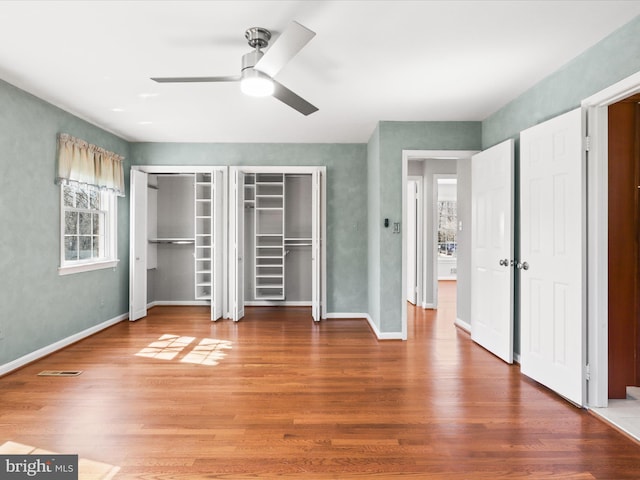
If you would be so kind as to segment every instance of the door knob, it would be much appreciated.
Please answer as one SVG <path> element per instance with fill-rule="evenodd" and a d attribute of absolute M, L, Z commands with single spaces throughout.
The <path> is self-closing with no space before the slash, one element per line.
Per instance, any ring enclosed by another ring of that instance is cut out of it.
<path fill-rule="evenodd" d="M 504 266 L 509 266 L 509 262 L 508 259 L 500 259 L 499 261 L 499 265 Z"/>
<path fill-rule="evenodd" d="M 529 265 L 527 262 L 523 262 L 523 263 L 518 262 L 516 265 L 516 266 L 518 269 L 527 270 L 529 269 Z"/>

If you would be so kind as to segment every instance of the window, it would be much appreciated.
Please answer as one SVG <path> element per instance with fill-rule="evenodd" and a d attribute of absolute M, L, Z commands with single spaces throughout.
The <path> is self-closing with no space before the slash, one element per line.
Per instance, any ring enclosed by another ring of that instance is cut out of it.
<path fill-rule="evenodd" d="M 457 233 L 457 201 L 438 201 L 437 205 L 438 211 L 438 255 L 442 257 L 456 257 L 457 243 L 456 235 Z"/>
<path fill-rule="evenodd" d="M 61 184 L 61 259 L 59 271 L 61 275 L 103 268 L 113 267 L 118 263 L 117 256 L 116 234 L 117 228 L 117 204 L 115 192 L 108 190 L 101 190 L 86 185 L 72 184 Z"/>

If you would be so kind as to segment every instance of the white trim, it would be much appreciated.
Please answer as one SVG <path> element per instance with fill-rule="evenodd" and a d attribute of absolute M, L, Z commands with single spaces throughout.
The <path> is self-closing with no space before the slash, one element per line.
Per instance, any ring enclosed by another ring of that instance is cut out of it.
<path fill-rule="evenodd" d="M 587 348 L 590 370 L 590 379 L 587 383 L 587 403 L 589 407 L 606 407 L 608 403 L 608 106 L 620 100 L 640 92 L 640 71 L 582 100 L 584 134 L 590 137 L 590 148 L 586 155 L 587 185 L 587 276 L 586 281 L 587 303 L 587 325 L 584 335 L 588 340 Z"/>
<path fill-rule="evenodd" d="M 111 268 L 116 268 L 119 262 L 119 258 L 115 260 L 99 261 L 90 263 L 86 263 L 75 265 L 70 265 L 58 267 L 58 273 L 60 276 L 97 270 Z"/>
<path fill-rule="evenodd" d="M 425 309 L 435 309 L 436 307 L 437 306 L 433 303 L 429 303 L 423 302 L 422 304 L 422 308 Z"/>
<path fill-rule="evenodd" d="M 326 314 L 326 319 L 370 319 L 369 315 L 366 313 L 344 312 L 331 312 Z"/>
<path fill-rule="evenodd" d="M 13 371 L 53 353 L 94 334 L 118 323 L 128 318 L 128 312 L 118 316 L 65 338 L 54 343 L 39 349 L 12 361 L 4 364 L 0 366 L 0 376 L 5 375 Z"/>
<path fill-rule="evenodd" d="M 514 353 L 513 355 L 514 363 L 520 364 L 520 354 L 515 352 Z"/>
<path fill-rule="evenodd" d="M 368 323 L 378 340 L 407 340 L 403 336 L 403 332 L 386 332 L 382 333 L 375 324 L 369 314 L 365 313 L 339 313 L 334 312 L 325 314 L 327 319 L 365 319 Z"/>
<path fill-rule="evenodd" d="M 455 325 L 466 332 L 470 334 L 471 334 L 471 325 L 467 322 L 464 321 L 459 318 L 457 318 L 454 322 Z"/>
<path fill-rule="evenodd" d="M 245 301 L 244 304 L 246 306 L 292 306 L 311 307 L 313 302 L 307 301 L 267 301 L 264 300 L 260 301 Z"/>
<path fill-rule="evenodd" d="M 210 306 L 211 302 L 207 300 L 187 301 L 167 301 L 157 300 L 159 301 L 154 301 L 147 304 L 147 308 L 151 308 L 157 306 Z"/>

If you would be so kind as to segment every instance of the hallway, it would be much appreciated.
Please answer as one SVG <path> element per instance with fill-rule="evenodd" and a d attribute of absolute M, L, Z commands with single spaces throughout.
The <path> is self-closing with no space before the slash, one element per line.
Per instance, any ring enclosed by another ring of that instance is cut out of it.
<path fill-rule="evenodd" d="M 116 480 L 138 478 L 307 478 L 320 479 L 371 478 L 470 479 L 531 478 L 584 479 L 633 479 L 640 470 L 640 446 L 585 411 L 574 407 L 520 374 L 518 366 L 508 366 L 469 340 L 469 335 L 454 327 L 455 300 L 442 298 L 439 311 L 409 308 L 409 341 L 377 341 L 364 320 L 328 320 L 314 325 L 306 308 L 247 308 L 247 317 L 237 324 L 226 320 L 210 324 L 206 307 L 155 307 L 138 323 L 123 322 L 0 379 L 0 444 L 11 441 L 62 453 L 71 453 L 120 467 Z M 79 377 L 37 377 L 41 370 L 83 370 Z"/>

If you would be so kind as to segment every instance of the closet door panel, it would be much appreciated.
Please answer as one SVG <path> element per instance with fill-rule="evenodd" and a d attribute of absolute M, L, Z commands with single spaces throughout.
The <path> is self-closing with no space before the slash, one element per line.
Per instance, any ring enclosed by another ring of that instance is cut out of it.
<path fill-rule="evenodd" d="M 130 177 L 130 226 L 130 265 L 129 320 L 133 321 L 146 316 L 147 312 L 147 215 L 147 174 L 132 169 Z"/>

